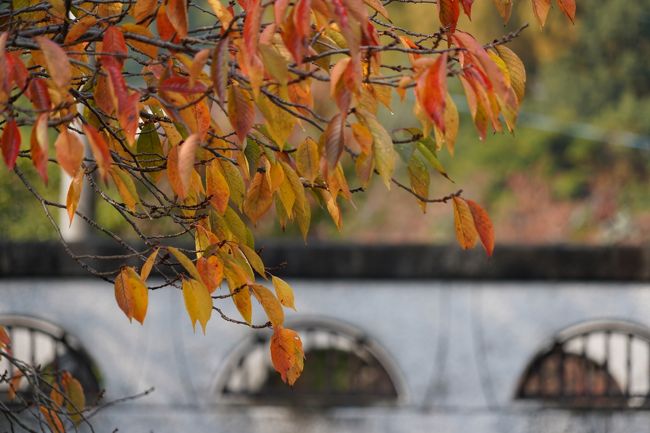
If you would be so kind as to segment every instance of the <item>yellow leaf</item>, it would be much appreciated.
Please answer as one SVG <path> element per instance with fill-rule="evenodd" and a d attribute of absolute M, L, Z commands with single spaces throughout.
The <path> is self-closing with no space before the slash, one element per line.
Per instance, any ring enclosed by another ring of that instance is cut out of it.
<path fill-rule="evenodd" d="M 123 267 L 114 282 L 115 296 L 118 305 L 130 321 L 134 318 L 143 325 L 146 314 L 148 305 L 148 289 L 133 267 Z"/>
<path fill-rule="evenodd" d="M 83 420 L 83 414 L 82 412 L 85 408 L 86 401 L 82 385 L 78 380 L 73 377 L 68 371 L 63 373 L 61 381 L 66 399 L 66 409 L 69 417 L 76 426 Z"/>
<path fill-rule="evenodd" d="M 201 276 L 193 262 L 184 254 L 176 248 L 172 247 L 167 247 L 168 250 L 178 261 L 193 278 L 201 282 Z"/>
<path fill-rule="evenodd" d="M 284 313 L 281 304 L 272 292 L 264 286 L 256 284 L 250 285 L 250 287 L 259 303 L 261 304 L 274 328 L 281 327 L 284 322 Z"/>
<path fill-rule="evenodd" d="M 267 178 L 263 173 L 257 172 L 256 173 L 249 187 L 243 206 L 244 213 L 251 219 L 254 224 L 269 210 L 273 202 L 272 197 L 272 192 Z"/>
<path fill-rule="evenodd" d="M 372 113 L 364 112 L 362 118 L 373 137 L 373 154 L 376 168 L 386 187 L 390 189 L 391 180 L 395 168 L 396 156 L 393 146 L 392 139 L 386 130 Z"/>
<path fill-rule="evenodd" d="M 140 276 L 143 281 L 146 281 L 155 263 L 158 254 L 159 248 L 155 248 L 153 252 L 147 259 L 143 265 L 141 269 Z"/>
<path fill-rule="evenodd" d="M 139 41 L 129 35 L 125 35 L 126 43 L 137 51 L 142 53 L 152 59 L 156 59 L 158 55 L 158 48 L 155 44 Z M 156 40 L 156 38 L 148 28 L 141 25 L 129 23 L 125 23 L 120 26 L 120 30 L 123 32 L 130 33 L 148 38 L 152 40 Z M 136 2 L 136 7 L 142 2 L 140 1 Z"/>
<path fill-rule="evenodd" d="M 311 183 L 315 181 L 319 174 L 319 169 L 320 157 L 318 145 L 314 140 L 309 137 L 307 137 L 298 147 L 296 151 L 295 158 L 297 168 L 300 175 L 306 179 Z"/>
<path fill-rule="evenodd" d="M 117 188 L 119 193 L 128 209 L 134 212 L 136 207 L 138 196 L 136 188 L 132 176 L 116 166 L 115 166 L 110 169 L 110 174 Z"/>
<path fill-rule="evenodd" d="M 226 210 L 230 196 L 230 188 L 227 180 L 225 176 L 221 165 L 218 159 L 215 159 L 206 166 L 206 192 L 211 204 L 222 216 Z"/>
<path fill-rule="evenodd" d="M 296 310 L 294 302 L 294 295 L 293 290 L 290 285 L 280 278 L 272 275 L 272 282 L 275 289 L 276 294 L 281 304 L 286 307 Z"/>
<path fill-rule="evenodd" d="M 270 136 L 275 142 L 280 149 L 283 149 L 286 141 L 292 133 L 296 122 L 296 117 L 275 103 L 265 95 L 261 95 L 256 102 L 266 121 L 266 127 Z M 284 100 L 288 100 L 288 95 L 286 90 L 279 92 L 278 97 Z"/>
<path fill-rule="evenodd" d="M 448 92 L 446 97 L 444 117 L 445 130 L 443 134 L 438 127 L 434 126 L 434 132 L 438 150 L 444 144 L 451 155 L 454 155 L 455 144 L 459 128 L 459 114 L 456 105 Z"/>
<path fill-rule="evenodd" d="M 523 99 L 525 94 L 525 87 L 527 78 L 525 68 L 523 63 L 517 55 L 509 48 L 503 45 L 495 46 L 498 54 L 505 64 L 509 73 L 511 86 L 515 93 L 520 104 Z"/>
<path fill-rule="evenodd" d="M 212 303 L 212 299 L 208 290 L 202 282 L 192 279 L 186 279 L 188 280 L 183 280 L 182 287 L 184 302 L 194 330 L 197 321 L 200 322 L 204 335 L 206 330 L 206 326 L 211 316 L 213 304 Z"/>
<path fill-rule="evenodd" d="M 262 260 L 254 249 L 244 244 L 239 244 L 238 246 L 241 251 L 245 256 L 248 262 L 253 269 L 261 276 L 266 279 L 266 273 L 264 265 Z"/>
<path fill-rule="evenodd" d="M 461 248 L 466 249 L 470 249 L 475 245 L 478 235 L 470 208 L 465 200 L 459 197 L 453 197 L 454 220 L 456 236 Z"/>
<path fill-rule="evenodd" d="M 299 377 L 303 370 L 304 364 L 304 354 L 301 341 L 299 336 L 295 331 L 281 327 L 277 327 L 274 331 L 270 344 L 271 357 L 274 368 L 280 373 L 282 380 L 292 386 Z"/>

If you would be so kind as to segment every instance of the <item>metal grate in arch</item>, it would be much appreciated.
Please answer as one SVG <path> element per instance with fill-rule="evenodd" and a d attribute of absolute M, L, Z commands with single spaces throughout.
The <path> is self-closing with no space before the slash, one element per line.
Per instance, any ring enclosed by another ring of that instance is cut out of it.
<path fill-rule="evenodd" d="M 554 406 L 573 408 L 596 409 L 650 409 L 650 329 L 641 325 L 625 321 L 593 321 L 570 327 L 558 333 L 530 362 L 519 382 L 516 393 L 516 398 L 524 400 L 538 400 Z"/>
<path fill-rule="evenodd" d="M 237 351 L 231 364 L 223 373 L 224 380 L 217 390 L 225 400 L 232 402 L 301 406 L 358 406 L 396 404 L 402 395 L 401 382 L 389 357 L 380 347 L 360 331 L 339 322 L 320 320 L 294 322 L 289 326 L 300 334 L 306 356 L 305 369 L 293 388 L 281 382 L 280 376 L 273 370 L 268 356 L 270 333 L 257 333 Z"/>
<path fill-rule="evenodd" d="M 15 315 L 0 316 L 0 325 L 5 327 L 11 339 L 11 348 L 13 356 L 48 374 L 58 375 L 64 371 L 68 371 L 82 384 L 88 404 L 93 404 L 99 397 L 101 390 L 101 377 L 95 364 L 84 349 L 79 340 L 60 327 L 44 320 L 29 316 Z M 7 374 L 9 378 L 15 374 L 14 366 L 5 359 L 0 359 L 0 374 Z M 0 401 L 8 401 L 9 384 L 5 381 L 0 384 Z M 17 391 L 28 401 L 31 390 L 27 388 L 27 381 L 21 381 L 21 388 Z"/>

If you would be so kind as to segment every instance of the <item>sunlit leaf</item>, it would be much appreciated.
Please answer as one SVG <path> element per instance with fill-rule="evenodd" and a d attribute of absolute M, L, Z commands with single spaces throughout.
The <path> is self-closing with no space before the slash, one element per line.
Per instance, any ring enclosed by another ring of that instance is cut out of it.
<path fill-rule="evenodd" d="M 167 247 L 168 250 L 193 278 L 199 281 L 202 280 L 201 276 L 193 262 L 189 259 L 186 255 L 176 248 L 172 247 Z"/>
<path fill-rule="evenodd" d="M 194 330 L 196 330 L 195 326 L 197 321 L 201 324 L 204 335 L 206 331 L 206 326 L 212 314 L 212 299 L 208 290 L 203 283 L 194 279 L 184 279 L 182 285 L 182 289 L 185 306 Z"/>
<path fill-rule="evenodd" d="M 243 207 L 244 212 L 251 220 L 255 224 L 270 208 L 273 202 L 272 192 L 267 178 L 263 173 L 257 172 L 253 178 L 244 202 Z"/>
<path fill-rule="evenodd" d="M 540 26 L 543 27 L 546 21 L 547 17 L 551 4 L 551 0 L 532 0 L 534 14 Z"/>
<path fill-rule="evenodd" d="M 79 170 L 80 170 L 84 155 L 84 145 L 75 133 L 71 132 L 64 128 L 59 134 L 55 142 L 56 157 L 61 167 L 69 176 L 74 177 Z"/>
<path fill-rule="evenodd" d="M 38 36 L 35 39 L 45 58 L 47 69 L 55 84 L 62 90 L 67 90 L 72 78 L 72 71 L 68 57 L 64 50 L 56 43 L 44 36 Z"/>
<path fill-rule="evenodd" d="M 79 203 L 83 186 L 83 179 L 84 175 L 83 170 L 79 170 L 76 175 L 72 180 L 68 189 L 66 200 L 66 207 L 69 218 L 70 225 L 71 225 L 77 208 Z"/>
<path fill-rule="evenodd" d="M 168 0 L 166 13 L 169 20 L 180 38 L 184 38 L 187 37 L 188 31 L 188 23 L 187 0 Z"/>
<path fill-rule="evenodd" d="M 30 145 L 31 143 L 30 151 L 33 164 L 46 185 L 48 181 L 47 165 L 48 163 L 48 148 L 49 144 L 48 129 L 48 113 L 43 113 L 38 116 L 32 130 Z"/>
<path fill-rule="evenodd" d="M 290 285 L 280 278 L 276 276 L 272 276 L 272 282 L 275 289 L 276 295 L 282 305 L 289 308 L 296 310 L 293 290 Z"/>
<path fill-rule="evenodd" d="M 84 124 L 83 126 L 83 130 L 88 140 L 94 157 L 98 167 L 101 178 L 106 182 L 108 178 L 109 171 L 112 160 L 108 145 L 97 129 L 95 129 L 92 125 Z"/>
<path fill-rule="evenodd" d="M 478 235 L 470 208 L 465 200 L 459 197 L 453 197 L 454 222 L 456 235 L 458 242 L 463 249 L 470 249 L 475 245 Z"/>
<path fill-rule="evenodd" d="M 119 307 L 125 314 L 130 321 L 134 318 L 139 322 L 143 324 L 147 312 L 148 302 L 148 289 L 135 269 L 131 267 L 123 267 L 115 279 L 114 287 L 116 300 Z"/>
<path fill-rule="evenodd" d="M 276 371 L 280 373 L 282 380 L 292 386 L 302 373 L 304 365 L 304 354 L 301 341 L 299 336 L 295 331 L 281 327 L 276 327 L 270 343 L 271 358 L 273 365 Z"/>
<path fill-rule="evenodd" d="M 146 281 L 148 278 L 155 264 L 158 253 L 160 248 L 155 248 L 154 250 L 147 259 L 141 268 L 140 277 L 142 281 Z"/>
<path fill-rule="evenodd" d="M 256 284 L 252 284 L 250 287 L 254 295 L 265 311 L 271 323 L 274 328 L 281 327 L 284 322 L 284 313 L 281 304 L 272 292 L 264 286 Z"/>
<path fill-rule="evenodd" d="M 224 266 L 220 259 L 216 256 L 211 256 L 207 258 L 202 257 L 197 260 L 197 268 L 203 282 L 209 293 L 213 293 L 220 285 L 224 276 Z"/>

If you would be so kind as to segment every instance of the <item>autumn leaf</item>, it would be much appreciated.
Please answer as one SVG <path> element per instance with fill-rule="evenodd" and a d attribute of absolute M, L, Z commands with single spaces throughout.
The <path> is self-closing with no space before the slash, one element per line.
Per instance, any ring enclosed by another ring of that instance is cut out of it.
<path fill-rule="evenodd" d="M 290 285 L 280 278 L 272 275 L 272 281 L 277 297 L 282 305 L 289 308 L 296 310 L 295 306 L 294 295 L 293 290 Z"/>
<path fill-rule="evenodd" d="M 263 308 L 273 327 L 277 328 L 282 326 L 284 322 L 284 314 L 281 303 L 269 289 L 262 285 L 257 284 L 253 284 L 249 286 L 258 301 Z"/>
<path fill-rule="evenodd" d="M 72 180 L 69 186 L 66 198 L 66 207 L 69 218 L 69 223 L 71 225 L 77 209 L 81 195 L 83 186 L 83 182 L 84 174 L 83 170 L 79 170 L 75 176 Z"/>
<path fill-rule="evenodd" d="M 40 405 L 39 410 L 50 429 L 52 433 L 65 433 L 65 429 L 62 422 L 60 418 L 57 414 L 55 410 L 48 408 L 44 406 Z"/>
<path fill-rule="evenodd" d="M 65 397 L 65 405 L 68 416 L 76 426 L 84 419 L 82 411 L 85 409 L 86 403 L 85 395 L 81 383 L 68 372 L 67 371 L 62 374 L 62 378 L 61 380 Z"/>
<path fill-rule="evenodd" d="M 118 305 L 130 321 L 134 318 L 139 322 L 143 324 L 147 312 L 148 302 L 148 289 L 135 269 L 131 267 L 123 267 L 115 279 L 114 285 L 115 297 Z"/>
<path fill-rule="evenodd" d="M 327 166 L 329 169 L 333 169 L 340 159 L 345 147 L 345 127 L 346 115 L 339 113 L 332 117 L 324 133 L 325 147 L 325 155 L 327 162 Z"/>
<path fill-rule="evenodd" d="M 254 110 L 252 102 L 247 92 L 239 87 L 239 86 L 234 84 L 228 87 L 228 115 L 230 122 L 234 129 L 240 144 L 243 143 L 248 133 L 252 128 L 254 120 Z"/>
<path fill-rule="evenodd" d="M 540 27 L 544 27 L 547 17 L 551 4 L 551 0 L 532 0 L 533 10 Z"/>
<path fill-rule="evenodd" d="M 215 210 L 223 215 L 227 209 L 230 196 L 230 187 L 225 175 L 222 167 L 218 159 L 215 159 L 206 166 L 206 194 Z"/>
<path fill-rule="evenodd" d="M 183 196 L 179 195 L 182 199 L 186 196 L 190 190 L 191 177 L 194 167 L 196 153 L 200 143 L 200 137 L 196 134 L 191 134 L 181 145 L 178 151 L 178 170 L 179 178 L 182 186 Z"/>
<path fill-rule="evenodd" d="M 107 68 L 114 67 L 121 71 L 124 64 L 124 60 L 128 53 L 128 49 L 123 35 L 117 26 L 109 26 L 106 30 L 102 39 L 102 50 L 101 61 L 103 66 Z"/>
<path fill-rule="evenodd" d="M 55 142 L 56 157 L 61 167 L 69 176 L 74 177 L 77 173 L 80 170 L 84 155 L 84 146 L 75 133 L 68 131 L 68 129 L 63 129 L 59 134 Z"/>
<path fill-rule="evenodd" d="M 443 134 L 446 128 L 444 114 L 445 113 L 447 89 L 446 77 L 447 71 L 447 54 L 443 53 L 428 67 L 422 73 L 416 82 L 416 95 L 420 105 L 428 117 Z"/>
<path fill-rule="evenodd" d="M 43 181 L 46 185 L 48 181 L 47 165 L 48 163 L 48 148 L 49 144 L 48 129 L 48 113 L 41 113 L 38 117 L 32 129 L 31 138 L 30 142 L 31 146 L 30 150 L 32 162 Z"/>
<path fill-rule="evenodd" d="M 46 37 L 42 36 L 35 37 L 35 39 L 44 56 L 47 69 L 52 79 L 59 89 L 66 91 L 70 84 L 72 77 L 72 73 L 70 63 L 67 55 L 63 49 L 57 44 Z"/>
<path fill-rule="evenodd" d="M 318 145 L 314 140 L 308 137 L 297 147 L 295 159 L 297 168 L 300 175 L 305 178 L 311 183 L 315 181 L 319 174 L 319 169 L 320 157 Z"/>
<path fill-rule="evenodd" d="M 365 125 L 371 133 L 373 140 L 373 154 L 375 166 L 387 189 L 390 189 L 391 182 L 396 163 L 396 154 L 393 147 L 393 143 L 391 137 L 381 123 L 377 120 L 375 116 L 369 113 L 364 113 L 362 118 Z"/>
<path fill-rule="evenodd" d="M 222 106 L 227 96 L 228 73 L 229 67 L 228 63 L 229 57 L 229 38 L 225 36 L 217 45 L 214 50 L 212 55 L 211 74 L 214 89 L 219 101 Z"/>
<path fill-rule="evenodd" d="M 471 200 L 465 200 L 471 212 L 475 227 L 484 248 L 488 256 L 492 255 L 494 248 L 495 238 L 493 225 L 487 212 L 475 202 Z"/>
<path fill-rule="evenodd" d="M 470 208 L 466 201 L 459 197 L 453 197 L 454 221 L 456 235 L 458 242 L 463 249 L 470 249 L 475 245 L 478 235 Z"/>
<path fill-rule="evenodd" d="M 169 0 L 167 3 L 167 9 L 166 11 L 169 21 L 181 39 L 187 37 L 188 33 L 188 23 L 187 0 Z"/>
<path fill-rule="evenodd" d="M 5 163 L 10 170 L 14 168 L 20 148 L 21 140 L 20 132 L 14 118 L 10 118 L 6 123 L 2 133 L 1 144 L 3 156 Z"/>
<path fill-rule="evenodd" d="M 212 299 L 208 290 L 204 284 L 194 279 L 184 279 L 182 285 L 182 289 L 185 306 L 194 330 L 197 320 L 200 324 L 205 335 L 206 330 L 206 326 L 211 316 L 212 310 Z"/>
<path fill-rule="evenodd" d="M 88 140 L 94 157 L 98 167 L 101 178 L 107 183 L 110 167 L 112 160 L 108 145 L 99 132 L 92 125 L 84 124 L 82 128 Z"/>
<path fill-rule="evenodd" d="M 293 330 L 281 327 L 276 327 L 274 331 L 270 344 L 270 349 L 272 362 L 275 369 L 281 376 L 282 380 L 292 386 L 302 373 L 304 365 L 304 354 L 301 341 L 299 335 Z"/>
<path fill-rule="evenodd" d="M 575 23 L 576 5 L 575 0 L 557 0 L 558 5 L 560 9 L 569 19 L 574 25 Z"/>
<path fill-rule="evenodd" d="M 194 264 L 186 255 L 176 248 L 172 247 L 167 247 L 168 250 L 193 278 L 200 281 L 202 279 L 200 274 Z"/>
<path fill-rule="evenodd" d="M 499 14 L 503 18 L 504 23 L 508 24 L 512 12 L 513 0 L 493 0 L 496 8 Z"/>
<path fill-rule="evenodd" d="M 134 181 L 130 174 L 126 172 L 122 169 L 116 166 L 110 169 L 110 175 L 117 188 L 119 193 L 127 208 L 133 212 L 135 212 L 136 205 L 138 201 L 138 195 Z"/>
<path fill-rule="evenodd" d="M 142 281 L 146 281 L 148 278 L 152 269 L 155 264 L 156 260 L 159 250 L 159 248 L 155 248 L 151 255 L 147 259 L 141 268 L 140 277 Z"/>
<path fill-rule="evenodd" d="M 263 173 L 257 172 L 256 173 L 250 185 L 243 205 L 244 212 L 251 220 L 255 224 L 270 208 L 273 202 L 273 197 L 267 177 Z"/>
<path fill-rule="evenodd" d="M 224 276 L 224 266 L 220 259 L 216 256 L 211 256 L 206 258 L 202 257 L 197 260 L 196 266 L 202 281 L 208 290 L 209 293 L 212 293 L 220 286 Z"/>
<path fill-rule="evenodd" d="M 448 29 L 451 34 L 456 30 L 456 26 L 459 18 L 460 10 L 459 0 L 438 0 L 439 10 L 439 18 L 442 26 Z"/>

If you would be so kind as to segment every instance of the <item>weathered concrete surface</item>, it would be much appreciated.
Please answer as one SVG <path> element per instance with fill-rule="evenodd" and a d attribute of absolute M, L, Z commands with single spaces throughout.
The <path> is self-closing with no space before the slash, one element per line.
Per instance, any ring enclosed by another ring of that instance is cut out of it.
<path fill-rule="evenodd" d="M 194 333 L 184 310 L 181 294 L 173 288 L 151 292 L 149 312 L 144 326 L 129 323 L 115 304 L 111 285 L 91 279 L 0 279 L 0 314 L 29 314 L 54 322 L 79 338 L 102 370 L 108 399 L 134 394 L 155 385 L 156 391 L 148 397 L 108 409 L 94 420 L 98 432 L 109 432 L 118 426 L 121 432 L 303 432 L 470 432 L 474 433 L 565 432 L 650 433 L 650 413 L 646 411 L 573 411 L 545 408 L 542 404 L 513 401 L 516 383 L 531 357 L 556 332 L 578 322 L 605 318 L 627 320 L 650 326 L 650 283 L 637 283 L 423 281 L 389 280 L 293 280 L 299 313 L 288 313 L 288 320 L 317 316 L 339 320 L 357 327 L 385 349 L 396 366 L 405 392 L 399 405 L 361 409 L 347 408 L 324 411 L 297 411 L 286 408 L 233 405 L 218 396 L 217 385 L 234 350 L 252 331 L 214 318 L 208 326 L 207 336 Z M 226 312 L 236 316 L 234 309 L 226 302 Z"/>

